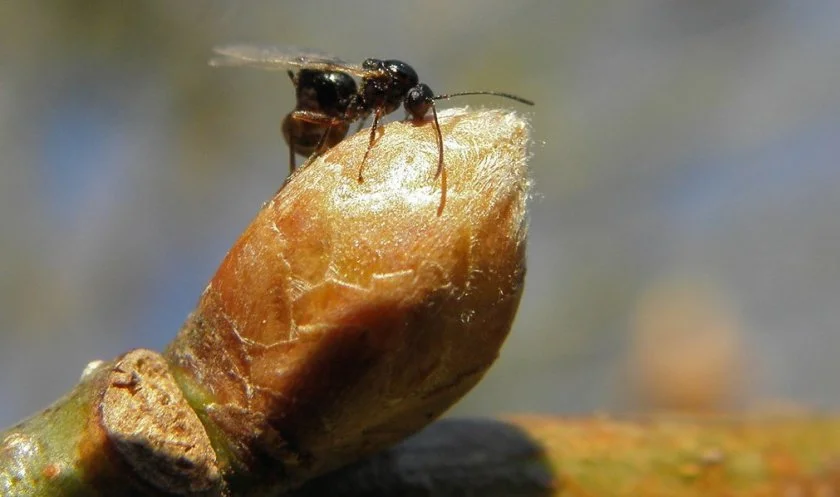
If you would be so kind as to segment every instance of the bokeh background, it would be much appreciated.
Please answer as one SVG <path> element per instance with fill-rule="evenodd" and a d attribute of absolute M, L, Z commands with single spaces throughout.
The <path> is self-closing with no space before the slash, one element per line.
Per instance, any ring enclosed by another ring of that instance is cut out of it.
<path fill-rule="evenodd" d="M 281 117 L 294 105 L 292 88 L 284 73 L 211 69 L 205 64 L 214 45 L 238 41 L 299 45 L 333 52 L 351 61 L 371 56 L 406 59 L 437 92 L 498 88 L 532 98 L 538 106 L 520 109 L 532 117 L 536 142 L 532 162 L 537 194 L 533 202 L 527 287 L 516 325 L 500 359 L 483 383 L 452 411 L 458 414 L 630 412 L 652 409 L 762 409 L 831 408 L 840 405 L 840 99 L 840 3 L 832 0 L 641 0 L 349 2 L 47 0 L 0 1 L 0 426 L 9 424 L 56 399 L 74 384 L 86 363 L 137 347 L 162 348 L 178 329 L 229 246 L 286 175 L 287 150 L 278 129 Z M 442 105 L 517 106 L 508 101 L 475 97 Z"/>

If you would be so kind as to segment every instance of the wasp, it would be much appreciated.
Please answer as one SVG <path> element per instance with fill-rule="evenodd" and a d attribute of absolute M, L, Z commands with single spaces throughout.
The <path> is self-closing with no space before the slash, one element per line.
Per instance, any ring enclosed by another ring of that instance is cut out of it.
<path fill-rule="evenodd" d="M 442 212 L 446 199 L 447 182 L 444 161 L 443 141 L 434 101 L 469 95 L 491 95 L 507 98 L 528 105 L 535 105 L 532 101 L 508 93 L 493 91 L 473 91 L 436 95 L 427 84 L 420 82 L 417 72 L 403 61 L 368 58 L 360 64 L 350 63 L 328 54 L 288 47 L 235 44 L 213 48 L 216 56 L 209 61 L 211 66 L 244 66 L 270 70 L 286 70 L 296 90 L 296 107 L 283 119 L 282 130 L 290 152 L 290 172 L 296 168 L 295 154 L 309 157 L 332 147 L 345 138 L 352 123 L 360 120 L 362 124 L 373 114 L 373 122 L 369 134 L 369 143 L 359 168 L 358 181 L 363 183 L 363 167 L 375 142 L 376 132 L 382 118 L 403 106 L 410 119 L 415 122 L 423 121 L 431 109 L 438 149 L 438 161 L 435 179 L 441 177 L 441 200 L 437 214 Z M 353 78 L 359 78 L 358 86 Z"/>

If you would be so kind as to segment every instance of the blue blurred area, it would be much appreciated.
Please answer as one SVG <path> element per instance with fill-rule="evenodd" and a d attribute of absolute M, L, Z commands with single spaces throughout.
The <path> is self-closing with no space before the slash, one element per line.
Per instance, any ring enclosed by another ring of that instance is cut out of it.
<path fill-rule="evenodd" d="M 282 73 L 212 70 L 205 65 L 213 45 L 239 41 L 292 44 L 335 52 L 349 60 L 378 56 L 408 60 L 437 92 L 496 88 L 536 100 L 535 109 L 521 109 L 533 118 L 535 184 L 527 288 L 513 334 L 489 377 L 454 410 L 462 415 L 519 411 L 576 412 L 595 410 L 759 408 L 769 405 L 837 406 L 840 390 L 835 384 L 840 316 L 840 114 L 840 4 L 832 1 L 686 0 L 596 0 L 563 2 L 439 1 L 405 4 L 308 2 L 304 3 L 152 2 L 28 2 L 0 6 L 0 322 L 0 425 L 6 425 L 51 402 L 73 385 L 87 362 L 137 347 L 162 348 L 178 329 L 230 244 L 285 177 L 287 152 L 279 133 L 279 121 L 294 102 L 289 82 Z M 465 98 L 445 105 L 510 105 L 507 101 Z"/>

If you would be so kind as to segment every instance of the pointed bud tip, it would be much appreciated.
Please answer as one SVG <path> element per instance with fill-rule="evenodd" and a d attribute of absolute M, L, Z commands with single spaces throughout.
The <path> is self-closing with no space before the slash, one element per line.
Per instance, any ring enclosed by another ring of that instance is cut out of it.
<path fill-rule="evenodd" d="M 331 244 L 334 254 L 347 261 L 359 277 L 404 270 L 408 259 L 435 261 L 446 258 L 468 230 L 473 238 L 470 242 L 498 243 L 501 238 L 520 243 L 525 237 L 526 204 L 530 188 L 530 178 L 527 167 L 529 132 L 528 122 L 516 113 L 499 110 L 472 111 L 462 108 L 443 111 L 438 115 L 444 144 L 443 169 L 438 175 L 439 153 L 434 124 L 428 120 L 420 125 L 410 122 L 397 122 L 385 125 L 362 163 L 369 146 L 369 135 L 366 130 L 351 137 L 302 168 L 276 198 L 277 206 L 286 205 L 284 217 L 294 214 L 292 208 L 305 217 L 316 211 L 321 222 L 336 231 L 331 238 L 341 244 Z"/>

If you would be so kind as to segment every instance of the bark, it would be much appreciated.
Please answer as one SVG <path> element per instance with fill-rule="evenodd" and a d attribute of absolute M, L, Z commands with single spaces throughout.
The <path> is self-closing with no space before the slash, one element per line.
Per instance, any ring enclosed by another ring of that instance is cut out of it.
<path fill-rule="evenodd" d="M 779 496 L 826 497 L 840 494 L 840 418 L 821 416 L 725 416 L 681 417 L 661 415 L 634 419 L 612 419 L 602 416 L 567 418 L 547 416 L 521 416 L 505 420 L 443 420 L 382 453 L 307 483 L 296 495 L 300 497 L 327 495 L 338 497 L 432 496 L 607 497 L 638 497 Z"/>

